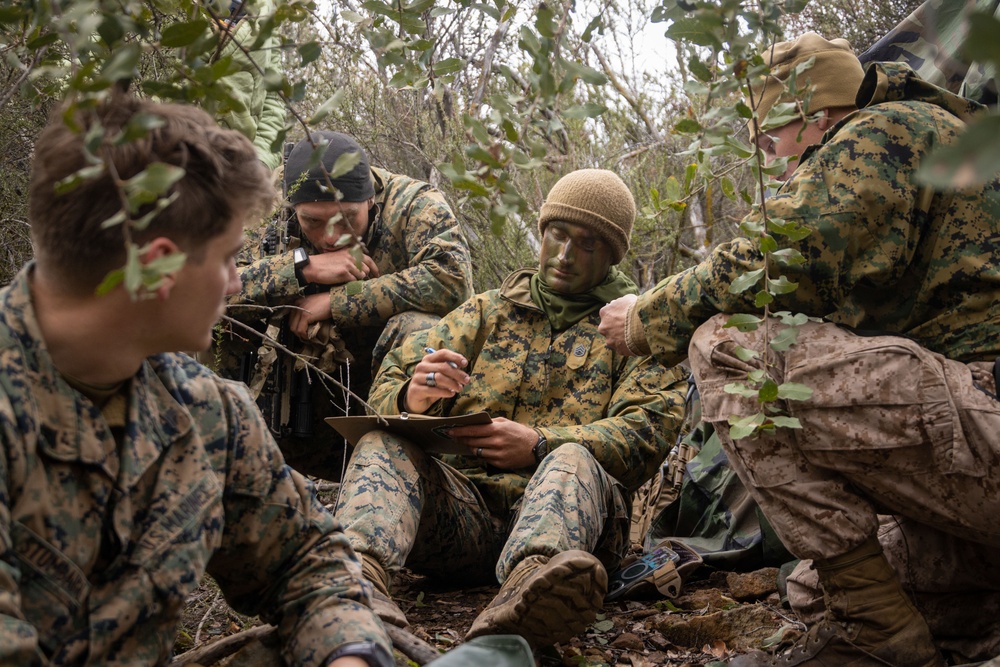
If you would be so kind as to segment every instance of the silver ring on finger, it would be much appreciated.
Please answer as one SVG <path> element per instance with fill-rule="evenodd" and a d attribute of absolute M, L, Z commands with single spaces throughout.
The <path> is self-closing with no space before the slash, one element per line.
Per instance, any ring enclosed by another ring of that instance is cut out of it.
<path fill-rule="evenodd" d="M 476 451 L 476 456 L 481 458 L 482 457 L 483 449 L 482 447 L 478 447 Z"/>
<path fill-rule="evenodd" d="M 426 378 L 425 382 L 426 386 L 431 387 L 436 387 L 435 372 L 431 371 L 433 372 L 428 372 Z"/>

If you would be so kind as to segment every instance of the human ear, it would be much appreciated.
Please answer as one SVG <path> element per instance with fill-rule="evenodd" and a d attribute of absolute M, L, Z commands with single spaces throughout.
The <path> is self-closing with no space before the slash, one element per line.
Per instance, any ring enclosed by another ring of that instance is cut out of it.
<path fill-rule="evenodd" d="M 166 237 L 157 237 L 151 241 L 144 247 L 144 251 L 140 256 L 140 261 L 144 269 L 157 260 L 161 260 L 176 254 L 184 254 L 174 241 Z M 161 300 L 165 300 L 169 297 L 176 280 L 176 270 L 161 274 L 155 287 L 150 294 Z"/>

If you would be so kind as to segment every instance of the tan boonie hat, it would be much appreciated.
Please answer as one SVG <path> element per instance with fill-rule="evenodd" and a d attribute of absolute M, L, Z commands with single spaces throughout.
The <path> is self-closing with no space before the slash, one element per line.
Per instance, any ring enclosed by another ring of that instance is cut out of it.
<path fill-rule="evenodd" d="M 538 223 L 539 233 L 543 234 L 548 223 L 555 220 L 579 224 L 589 229 L 603 239 L 611 247 L 613 264 L 620 263 L 629 248 L 629 241 L 636 214 L 634 197 L 628 187 L 616 173 L 601 169 L 580 169 L 563 176 L 551 189 L 541 209 Z"/>
<path fill-rule="evenodd" d="M 864 71 L 848 40 L 840 39 L 828 40 L 815 33 L 809 32 L 792 41 L 777 43 L 762 54 L 763 60 L 771 67 L 771 72 L 764 82 L 753 86 L 754 98 L 758 99 L 758 122 L 762 123 L 770 110 L 779 102 L 789 102 L 795 100 L 783 84 L 795 67 L 815 57 L 814 65 L 800 74 L 796 83 L 798 87 L 811 86 L 812 93 L 804 112 L 814 113 L 823 109 L 834 107 L 854 106 L 857 92 L 864 77 Z M 751 141 L 756 139 L 752 123 L 750 129 Z"/>

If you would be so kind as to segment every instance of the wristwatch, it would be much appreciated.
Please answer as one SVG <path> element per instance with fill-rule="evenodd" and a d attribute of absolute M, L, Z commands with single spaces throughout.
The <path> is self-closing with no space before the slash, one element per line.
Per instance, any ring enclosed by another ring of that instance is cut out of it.
<path fill-rule="evenodd" d="M 544 457 L 548 454 L 548 447 L 547 438 L 538 431 L 538 439 L 532 448 L 532 453 L 537 463 L 540 463 Z"/>
<path fill-rule="evenodd" d="M 301 247 L 293 249 L 293 263 L 295 275 L 301 288 L 308 284 L 303 274 L 303 269 L 309 264 L 310 260 L 309 256 L 305 249 Z"/>

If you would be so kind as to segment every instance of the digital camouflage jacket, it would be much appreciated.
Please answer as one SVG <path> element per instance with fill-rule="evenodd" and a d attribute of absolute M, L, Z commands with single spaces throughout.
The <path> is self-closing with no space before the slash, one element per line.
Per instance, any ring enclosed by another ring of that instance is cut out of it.
<path fill-rule="evenodd" d="M 453 212 L 441 193 L 425 182 L 373 167 L 377 205 L 381 207 L 381 223 L 372 225 L 366 247 L 379 269 L 379 277 L 361 281 L 353 281 L 330 289 L 330 305 L 333 323 L 342 330 L 375 327 L 380 331 L 391 316 L 411 310 L 443 315 L 472 295 L 471 259 L 466 241 Z M 248 247 L 249 255 L 240 270 L 243 291 L 230 302 L 274 306 L 292 303 L 304 295 L 294 273 L 292 251 L 265 257 L 260 241 L 252 236 Z M 311 254 L 318 252 L 303 238 L 298 241 Z"/>
<path fill-rule="evenodd" d="M 771 310 L 807 314 L 856 328 L 908 335 L 930 350 L 960 361 L 991 360 L 1000 355 L 1000 258 L 1000 178 L 982 186 L 939 193 L 916 181 L 917 167 L 933 148 L 953 143 L 980 106 L 920 80 L 906 64 L 878 63 L 869 66 L 858 96 L 858 109 L 825 133 L 822 143 L 808 148 L 791 177 L 766 204 L 769 217 L 801 224 L 812 232 L 793 245 L 806 259 L 801 266 L 771 266 L 772 276 L 783 275 L 799 285 L 794 292 L 777 297 Z M 754 289 L 735 295 L 728 290 L 739 275 L 761 268 L 762 258 L 747 239 L 739 238 L 715 248 L 708 260 L 665 280 L 639 298 L 636 306 L 650 350 L 663 364 L 675 363 L 686 356 L 692 331 L 716 313 L 761 312 L 753 303 Z"/>
<path fill-rule="evenodd" d="M 176 354 L 151 355 L 128 384 L 124 418 L 118 426 L 58 374 L 43 342 L 30 298 L 28 267 L 0 295 L 0 665 L 162 665 L 170 660 L 181 611 L 206 572 L 211 573 L 235 610 L 261 617 L 279 627 L 287 664 L 317 666 L 345 645 L 377 651 L 391 664 L 389 639 L 368 605 L 369 587 L 361 581 L 360 566 L 332 516 L 320 504 L 307 481 L 285 465 L 245 387 L 217 378 L 187 356 Z"/>
<path fill-rule="evenodd" d="M 535 270 L 522 270 L 509 276 L 500 288 L 477 295 L 443 318 L 436 327 L 414 334 L 389 354 L 373 386 L 369 402 L 382 414 L 399 414 L 398 399 L 404 394 L 413 368 L 425 355 L 424 347 L 454 350 L 466 357 L 471 381 L 457 397 L 437 402 L 427 414 L 450 415 L 484 411 L 539 429 L 551 448 L 574 441 L 587 448 L 606 471 L 632 492 L 654 474 L 672 446 L 683 418 L 687 373 L 681 368 L 666 369 L 650 357 L 628 358 L 613 353 L 598 332 L 598 311 L 562 332 L 554 333 L 545 314 L 531 299 L 528 281 Z M 504 471 L 481 467 L 481 459 L 448 455 L 443 459 L 471 479 L 494 514 L 504 517 L 521 496 L 534 470 Z"/>

